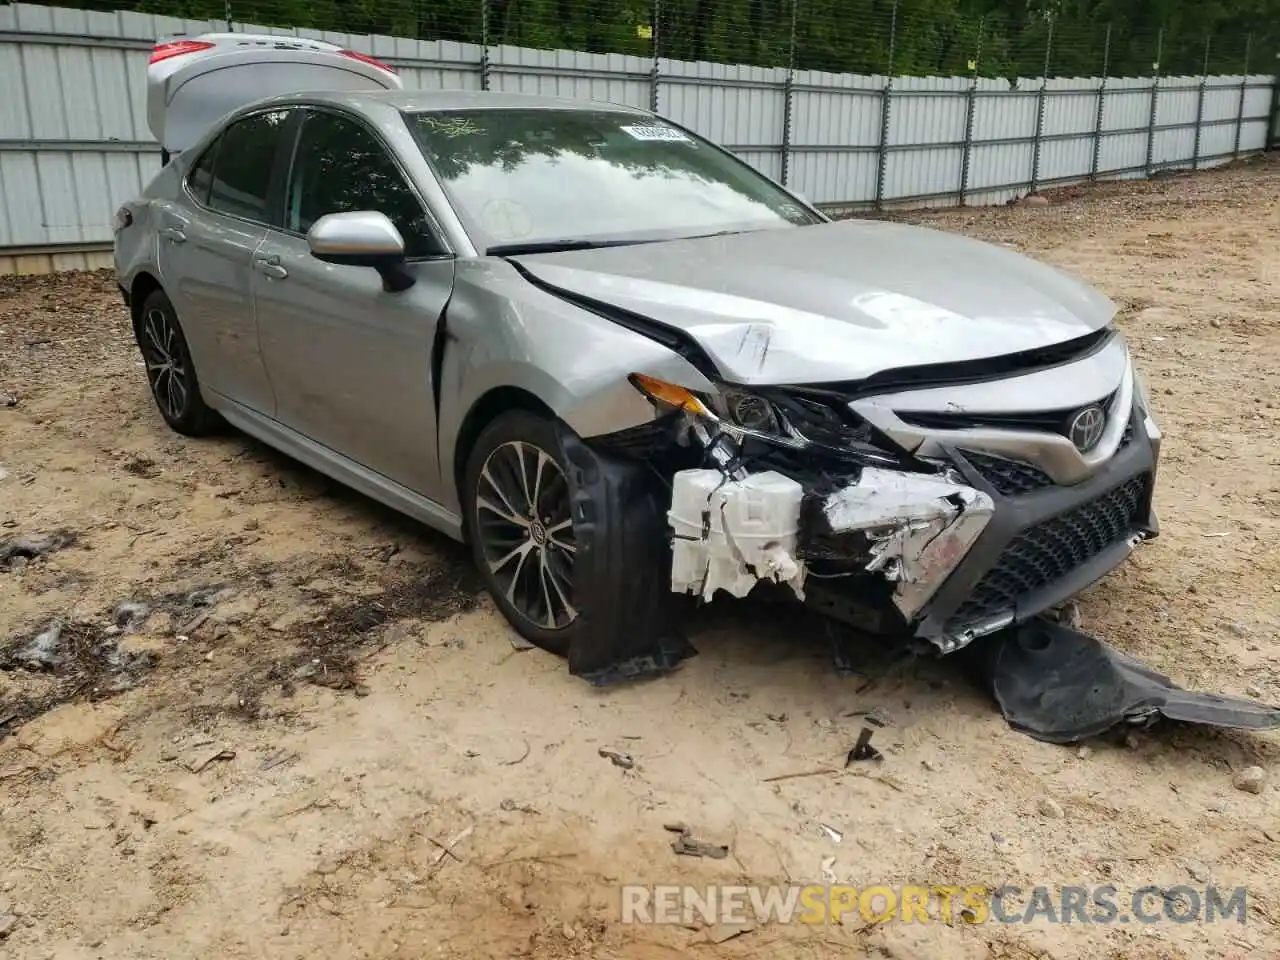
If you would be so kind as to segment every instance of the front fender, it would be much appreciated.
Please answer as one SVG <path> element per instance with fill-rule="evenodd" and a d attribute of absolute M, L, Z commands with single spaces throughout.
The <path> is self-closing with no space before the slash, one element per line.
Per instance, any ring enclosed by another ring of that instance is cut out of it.
<path fill-rule="evenodd" d="M 715 388 L 691 363 L 667 347 L 533 286 L 504 260 L 459 260 L 455 289 L 446 314 L 442 361 L 440 366 L 439 435 L 442 478 L 454 477 L 456 440 L 469 411 L 488 394 L 497 389 L 514 388 L 534 396 L 580 437 L 599 436 L 647 423 L 658 415 L 653 405 L 627 381 L 633 371 L 684 385 L 694 391 L 713 392 Z"/>

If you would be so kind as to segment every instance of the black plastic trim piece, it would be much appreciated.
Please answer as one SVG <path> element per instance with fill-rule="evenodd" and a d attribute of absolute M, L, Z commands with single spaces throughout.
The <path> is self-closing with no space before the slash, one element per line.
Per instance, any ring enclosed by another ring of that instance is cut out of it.
<path fill-rule="evenodd" d="M 1107 326 L 1080 337 L 1049 346 L 1008 354 L 972 360 L 931 364 L 882 371 L 860 381 L 842 383 L 800 384 L 795 388 L 838 397 L 846 401 L 866 396 L 927 389 L 945 386 L 958 386 L 1027 375 L 1082 360 L 1099 352 L 1117 335 L 1116 327 Z"/>
<path fill-rule="evenodd" d="M 575 542 L 573 599 L 579 616 L 568 655 L 570 673 L 600 687 L 668 672 L 697 652 L 675 628 L 675 597 L 670 588 L 671 554 L 667 538 L 666 495 L 645 463 L 622 459 L 595 449 L 563 427 L 561 441 L 568 463 Z"/>
<path fill-rule="evenodd" d="M 1072 417 L 1089 403 L 1073 408 L 1050 409 L 1020 413 L 992 413 L 977 411 L 951 412 L 894 411 L 900 420 L 911 425 L 936 430 L 954 430 L 980 428 L 1050 432 L 1069 437 Z M 1093 402 L 1105 409 L 1109 409 L 1114 400 L 1117 390 Z"/>

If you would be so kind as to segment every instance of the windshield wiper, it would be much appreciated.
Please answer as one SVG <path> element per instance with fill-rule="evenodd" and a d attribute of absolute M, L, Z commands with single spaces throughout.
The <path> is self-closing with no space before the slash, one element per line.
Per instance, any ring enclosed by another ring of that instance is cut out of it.
<path fill-rule="evenodd" d="M 653 241 L 645 240 L 607 240 L 564 239 L 554 240 L 523 242 L 500 244 L 488 247 L 485 252 L 488 256 L 503 256 L 560 252 L 639 244 Z"/>

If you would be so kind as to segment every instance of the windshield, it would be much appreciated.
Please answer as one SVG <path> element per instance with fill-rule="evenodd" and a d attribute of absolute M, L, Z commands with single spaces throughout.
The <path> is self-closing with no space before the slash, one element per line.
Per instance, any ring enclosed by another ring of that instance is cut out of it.
<path fill-rule="evenodd" d="M 407 114 L 408 122 L 479 249 L 570 240 L 599 242 L 630 239 L 659 239 L 731 231 L 780 228 L 821 222 L 819 218 L 744 163 L 709 144 L 654 118 L 607 110 L 493 109 Z"/>

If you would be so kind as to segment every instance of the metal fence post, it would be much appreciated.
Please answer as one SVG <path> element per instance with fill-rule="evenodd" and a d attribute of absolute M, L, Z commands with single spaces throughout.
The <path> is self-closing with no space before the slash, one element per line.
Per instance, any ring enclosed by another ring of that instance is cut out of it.
<path fill-rule="evenodd" d="M 489 11 L 490 4 L 488 0 L 480 0 L 481 8 L 481 40 L 482 52 L 480 66 L 480 73 L 481 89 L 488 92 L 491 87 L 490 77 L 491 71 L 490 46 Z"/>
<path fill-rule="evenodd" d="M 1270 111 L 1264 145 L 1264 150 L 1269 153 L 1277 144 L 1280 133 L 1280 76 L 1273 77 Z"/>
<path fill-rule="evenodd" d="M 661 7 L 660 0 L 654 0 L 652 10 L 652 28 L 651 32 L 652 60 L 649 81 L 649 109 L 656 113 L 659 109 L 659 90 L 660 78 L 659 59 L 660 51 L 659 46 Z"/>
<path fill-rule="evenodd" d="M 234 32 L 234 24 L 231 0 L 225 0 L 224 7 L 224 18 L 226 22 L 226 28 L 228 33 Z"/>
<path fill-rule="evenodd" d="M 1153 65 L 1154 76 L 1152 89 L 1145 166 L 1145 177 L 1150 178 L 1152 174 L 1152 170 L 1154 154 L 1154 139 L 1158 105 L 1160 76 L 1160 59 L 1162 54 L 1163 38 L 1163 27 L 1158 32 L 1157 52 L 1156 59 Z"/>
<path fill-rule="evenodd" d="M 1109 74 L 1112 26 L 1108 23 L 1104 44 L 1104 54 L 1102 74 L 1099 86 L 1096 112 L 1094 138 L 1090 177 L 1090 181 L 1096 181 L 1100 165 L 1100 161 L 1105 109 L 1107 82 Z"/>
<path fill-rule="evenodd" d="M 1038 188 L 1042 147 L 1042 140 L 1047 98 L 1047 83 L 1050 71 L 1054 26 L 1054 20 L 1050 18 L 1048 29 L 1044 67 L 1038 97 L 1036 124 L 1033 148 L 1033 166 L 1029 194 L 1035 194 Z"/>
<path fill-rule="evenodd" d="M 968 187 L 970 171 L 976 108 L 976 95 L 978 83 L 978 76 L 985 25 L 985 15 L 980 20 L 977 47 L 975 58 L 971 63 L 971 80 L 967 93 L 965 127 L 962 155 L 959 200 L 960 206 L 965 206 L 967 202 Z"/>
<path fill-rule="evenodd" d="M 1202 131 L 1204 104 L 1207 82 L 1211 40 L 1211 36 L 1206 36 L 1204 58 L 1198 94 L 1196 124 L 1194 133 L 1193 162 L 1193 169 L 1198 171 L 1202 138 Z"/>
<path fill-rule="evenodd" d="M 883 204 L 887 169 L 888 138 L 890 129 L 895 43 L 899 0 L 893 1 L 886 81 L 881 93 L 881 127 L 877 161 L 877 173 L 875 203 L 875 209 L 880 210 Z"/>
<path fill-rule="evenodd" d="M 791 16 L 787 71 L 784 86 L 783 124 L 781 152 L 780 181 L 783 186 L 788 186 L 790 169 L 793 114 L 794 78 L 796 55 L 796 36 L 798 0 L 791 0 Z"/>
<path fill-rule="evenodd" d="M 1247 34 L 1242 79 L 1240 89 L 1232 155 L 1233 160 L 1238 159 L 1240 152 L 1240 147 L 1244 117 L 1244 112 L 1249 80 L 1249 70 L 1252 41 L 1252 34 Z"/>

